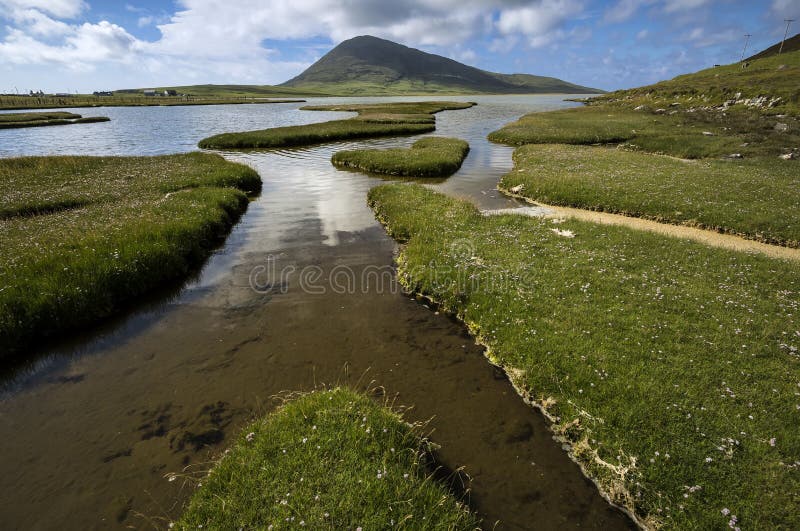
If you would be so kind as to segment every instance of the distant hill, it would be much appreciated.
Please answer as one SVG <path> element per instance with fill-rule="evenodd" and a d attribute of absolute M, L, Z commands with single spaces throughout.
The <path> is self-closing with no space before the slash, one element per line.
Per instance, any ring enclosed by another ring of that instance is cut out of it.
<path fill-rule="evenodd" d="M 748 61 L 769 57 L 778 54 L 778 52 L 781 48 L 781 44 L 780 42 L 746 59 Z M 784 44 L 782 53 L 797 51 L 800 51 L 800 33 L 790 38 L 787 38 Z"/>
<path fill-rule="evenodd" d="M 159 92 L 166 90 L 174 90 L 180 94 L 187 94 L 198 97 L 239 97 L 272 98 L 324 95 L 325 94 L 311 94 L 307 92 L 303 92 L 286 87 L 277 87 L 269 85 L 210 85 L 173 86 L 155 87 L 144 87 L 148 89 L 154 89 Z M 113 91 L 122 94 L 141 94 L 144 88 L 139 88 L 135 89 L 125 89 Z"/>
<path fill-rule="evenodd" d="M 428 53 L 389 41 L 370 36 L 360 36 L 342 42 L 301 74 L 279 86 L 306 91 L 323 92 L 342 95 L 378 95 L 420 93 L 488 93 L 503 94 L 526 93 L 547 93 L 596 94 L 604 91 L 572 84 L 555 78 L 522 74 L 499 74 L 481 70 L 438 55 Z"/>

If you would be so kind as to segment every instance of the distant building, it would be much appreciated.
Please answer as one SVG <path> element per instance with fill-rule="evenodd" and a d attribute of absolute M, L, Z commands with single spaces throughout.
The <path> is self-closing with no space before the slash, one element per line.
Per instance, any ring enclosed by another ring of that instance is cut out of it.
<path fill-rule="evenodd" d="M 145 96 L 154 96 L 156 95 L 156 91 L 153 89 L 147 89 L 142 91 Z"/>
<path fill-rule="evenodd" d="M 58 97 L 70 97 L 73 95 L 69 93 L 56 93 L 55 96 Z"/>
<path fill-rule="evenodd" d="M 165 96 L 176 96 L 178 95 L 176 90 L 165 90 L 163 94 Z"/>
<path fill-rule="evenodd" d="M 113 96 L 113 92 L 111 91 L 96 91 L 92 93 L 95 96 Z"/>

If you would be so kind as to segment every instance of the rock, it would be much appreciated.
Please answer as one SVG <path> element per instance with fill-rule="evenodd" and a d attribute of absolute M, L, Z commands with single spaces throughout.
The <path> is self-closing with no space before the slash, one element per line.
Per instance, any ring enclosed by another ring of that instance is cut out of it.
<path fill-rule="evenodd" d="M 679 106 L 682 104 L 679 102 L 674 102 L 670 104 L 670 107 L 674 107 Z"/>
<path fill-rule="evenodd" d="M 742 159 L 743 157 L 744 156 L 740 153 L 735 153 L 724 156 L 727 159 Z"/>
<path fill-rule="evenodd" d="M 797 159 L 797 155 L 793 152 L 792 153 L 788 153 L 780 155 L 780 158 L 783 160 L 792 160 Z"/>
<path fill-rule="evenodd" d="M 640 105 L 636 107 L 635 106 L 634 111 L 638 111 L 645 110 L 646 108 L 646 106 L 644 105 Z"/>
<path fill-rule="evenodd" d="M 510 192 L 516 194 L 520 193 L 524 190 L 525 186 L 524 184 L 520 184 L 515 186 L 514 186 L 509 189 Z"/>
<path fill-rule="evenodd" d="M 776 123 L 774 127 L 774 130 L 779 133 L 783 133 L 788 132 L 789 128 L 788 124 L 784 123 Z"/>
<path fill-rule="evenodd" d="M 741 99 L 742 95 L 742 93 L 741 92 L 737 92 L 734 96 L 734 99 L 738 100 Z"/>
<path fill-rule="evenodd" d="M 657 114 L 662 114 L 666 113 L 666 109 L 662 108 L 660 108 L 653 111 Z"/>
<path fill-rule="evenodd" d="M 707 136 L 716 136 L 715 133 L 707 131 L 703 131 L 702 134 L 702 135 Z"/>
<path fill-rule="evenodd" d="M 787 66 L 786 64 L 782 64 L 777 67 L 777 70 L 783 70 L 787 68 Z"/>

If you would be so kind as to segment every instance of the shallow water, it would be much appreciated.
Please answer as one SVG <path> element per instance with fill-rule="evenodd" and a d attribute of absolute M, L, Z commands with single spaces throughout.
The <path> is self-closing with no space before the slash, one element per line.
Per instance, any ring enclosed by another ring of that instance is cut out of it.
<path fill-rule="evenodd" d="M 365 200 L 368 189 L 384 181 L 353 172 L 336 171 L 329 163 L 332 152 L 346 147 L 410 145 L 415 137 L 342 143 L 301 149 L 225 153 L 226 157 L 254 166 L 263 178 L 264 188 L 225 243 L 190 283 L 84 335 L 52 348 L 6 379 L 0 405 L 2 528 L 34 528 L 164 527 L 191 493 L 190 481 L 166 481 L 166 473 L 201 473 L 248 420 L 275 407 L 277 393 L 335 383 L 381 388 L 395 403 L 414 407 L 407 415 L 413 420 L 428 420 L 433 439 L 443 447 L 438 456 L 445 470 L 462 467 L 471 478 L 471 501 L 490 527 L 500 520 L 498 529 L 627 528 L 630 522 L 607 504 L 552 439 L 542 417 L 522 402 L 504 376 L 490 366 L 461 325 L 398 292 L 391 267 L 395 245 L 376 222 Z M 342 114 L 297 111 L 298 104 L 242 106 L 89 109 L 79 114 L 112 116 L 110 123 L 0 131 L 0 155 L 52 153 L 125 154 L 168 153 L 193 149 L 200 138 L 219 132 L 325 120 Z M 469 97 L 481 104 L 471 109 L 438 114 L 436 134 L 466 138 L 473 148 L 460 173 L 432 187 L 473 201 L 485 210 L 518 206 L 493 190 L 499 177 L 511 167 L 511 149 L 487 143 L 486 133 L 530 110 L 565 106 L 558 96 Z"/>

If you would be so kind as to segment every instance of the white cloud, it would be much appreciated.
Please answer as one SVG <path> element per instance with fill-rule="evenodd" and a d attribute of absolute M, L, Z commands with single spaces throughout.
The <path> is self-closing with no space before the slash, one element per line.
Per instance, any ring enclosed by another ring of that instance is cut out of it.
<path fill-rule="evenodd" d="M 605 21 L 613 23 L 623 22 L 629 19 L 638 11 L 640 7 L 647 5 L 652 4 L 654 0 L 619 0 L 616 4 L 608 8 L 605 13 L 604 16 Z"/>
<path fill-rule="evenodd" d="M 796 18 L 800 17 L 800 6 L 796 0 L 773 0 L 770 7 L 770 11 L 775 15 L 786 18 Z"/>
<path fill-rule="evenodd" d="M 563 39 L 567 34 L 562 28 L 569 19 L 583 12 L 585 4 L 580 0 L 544 0 L 534 5 L 506 9 L 501 12 L 497 22 L 497 28 L 502 35 L 522 34 L 528 38 L 530 46 L 535 48 L 544 46 L 556 40 Z"/>
<path fill-rule="evenodd" d="M 64 18 L 71 19 L 76 17 L 82 13 L 88 6 L 83 0 L 0 0 L 0 15 L 5 14 L 12 14 L 17 11 L 22 11 L 30 9 L 34 9 L 58 18 Z"/>
<path fill-rule="evenodd" d="M 682 11 L 686 11 L 698 8 L 710 3 L 713 0 L 666 0 L 664 3 L 664 12 L 671 13 Z"/>
<path fill-rule="evenodd" d="M 649 32 L 647 29 L 643 29 L 638 32 L 636 37 L 638 40 L 642 40 L 647 38 L 649 34 Z"/>

